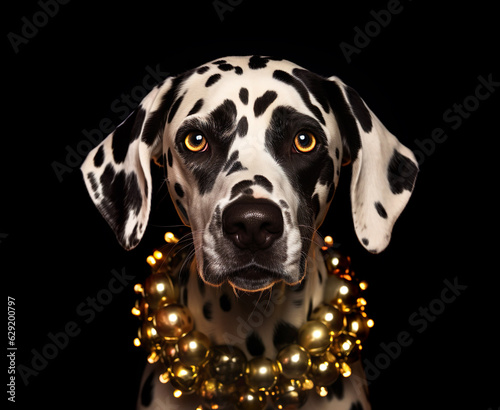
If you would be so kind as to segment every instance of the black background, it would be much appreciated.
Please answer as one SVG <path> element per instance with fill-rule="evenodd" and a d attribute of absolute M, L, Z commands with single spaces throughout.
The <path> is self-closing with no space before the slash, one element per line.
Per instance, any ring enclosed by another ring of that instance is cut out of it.
<path fill-rule="evenodd" d="M 390 246 L 382 255 L 369 255 L 356 240 L 350 213 L 348 168 L 344 174 L 321 233 L 330 234 L 352 255 L 357 273 L 371 284 L 367 294 L 369 312 L 376 322 L 365 347 L 365 360 L 378 366 L 370 386 L 374 409 L 463 408 L 483 410 L 498 409 L 498 313 L 495 286 L 498 265 L 493 244 L 498 243 L 496 176 L 498 143 L 498 89 L 476 105 L 459 124 L 448 121 L 442 115 L 475 93 L 479 76 L 499 81 L 497 18 L 492 2 L 431 2 L 402 0 L 390 23 L 347 61 L 339 46 L 343 42 L 354 45 L 355 28 L 376 20 L 370 11 L 387 10 L 387 1 L 343 4 L 336 2 L 238 1 L 220 19 L 212 1 L 199 2 L 77 2 L 61 5 L 53 17 L 42 20 L 38 32 L 15 52 L 7 33 L 21 34 L 24 24 L 43 8 L 35 1 L 9 3 L 8 22 L 4 29 L 4 114 L 0 164 L 2 181 L 0 232 L 1 271 L 7 293 L 16 300 L 16 364 L 32 368 L 34 350 L 40 352 L 50 343 L 50 335 L 61 333 L 73 321 L 80 333 L 69 339 L 25 386 L 18 371 L 15 407 L 46 406 L 53 408 L 134 408 L 144 360 L 144 352 L 131 346 L 138 322 L 129 313 L 135 299 L 132 287 L 148 273 L 145 257 L 160 243 L 167 227 L 180 223 L 157 170 L 150 225 L 141 244 L 132 252 L 123 251 L 88 197 L 78 167 L 67 162 L 67 147 L 83 149 L 84 130 L 96 129 L 105 117 L 116 125 L 123 119 L 111 103 L 141 85 L 149 67 L 173 74 L 225 55 L 261 54 L 282 56 L 322 75 L 337 75 L 356 89 L 386 126 L 408 147 L 421 152 L 421 169 L 414 194 L 396 225 Z M 108 287 L 112 269 L 123 271 L 136 278 L 91 319 L 77 307 Z M 467 287 L 452 303 L 439 302 L 446 280 Z M 402 332 L 409 332 L 412 343 L 388 358 L 382 347 L 394 344 Z M 408 319 L 422 308 L 442 308 L 439 313 L 415 326 Z M 431 149 L 429 141 L 435 128 L 443 128 L 448 138 Z M 69 166 L 72 171 L 56 176 L 54 161 Z"/>

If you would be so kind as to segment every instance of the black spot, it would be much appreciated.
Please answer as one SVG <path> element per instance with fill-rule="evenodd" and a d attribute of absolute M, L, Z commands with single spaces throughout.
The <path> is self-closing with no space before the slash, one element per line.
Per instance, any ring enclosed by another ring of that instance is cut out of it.
<path fill-rule="evenodd" d="M 230 71 L 234 69 L 234 68 L 235 67 L 228 63 L 225 63 L 218 65 L 218 68 L 222 71 Z"/>
<path fill-rule="evenodd" d="M 371 116 L 369 111 L 361 98 L 357 92 L 351 87 L 347 86 L 346 89 L 346 93 L 354 114 L 358 120 L 363 130 L 367 133 L 371 131 L 373 126 Z"/>
<path fill-rule="evenodd" d="M 212 62 L 212 64 L 217 65 L 221 64 L 225 64 L 226 62 L 226 60 L 222 59 L 220 60 L 219 60 Z"/>
<path fill-rule="evenodd" d="M 185 208 L 179 200 L 177 198 L 176 203 L 176 205 L 178 210 L 182 215 L 183 216 L 185 221 L 188 222 L 189 220 L 189 218 L 187 212 Z"/>
<path fill-rule="evenodd" d="M 184 96 L 180 96 L 174 103 L 171 108 L 169 113 L 168 116 L 167 122 L 170 124 L 173 118 L 177 112 L 178 108 L 179 108 L 181 103 L 182 103 L 183 99 Z"/>
<path fill-rule="evenodd" d="M 203 74 L 209 70 L 211 68 L 208 66 L 203 66 L 199 68 L 198 68 L 196 72 L 199 74 Z"/>
<path fill-rule="evenodd" d="M 182 187 L 179 183 L 175 183 L 174 187 L 175 191 L 180 198 L 183 198 L 185 193 Z"/>
<path fill-rule="evenodd" d="M 143 384 L 140 397 L 141 403 L 143 406 L 147 407 L 151 405 L 153 398 L 153 390 L 155 383 L 154 384 L 155 376 L 154 378 L 155 374 L 153 370 Z"/>
<path fill-rule="evenodd" d="M 273 336 L 273 343 L 275 347 L 279 350 L 288 345 L 296 342 L 298 331 L 296 327 L 291 324 L 284 321 L 279 321 L 275 326 Z"/>
<path fill-rule="evenodd" d="M 328 203 L 332 200 L 335 193 L 336 187 L 334 183 L 332 182 L 330 185 L 329 190 L 327 196 L 326 203 Z"/>
<path fill-rule="evenodd" d="M 235 65 L 234 70 L 237 75 L 242 75 L 243 73 L 243 69 L 241 67 L 237 66 L 236 67 Z"/>
<path fill-rule="evenodd" d="M 240 194 L 243 193 L 254 184 L 252 180 L 243 180 L 234 185 L 232 189 L 231 190 L 230 200 L 234 198 Z"/>
<path fill-rule="evenodd" d="M 309 93 L 307 89 L 302 82 L 291 75 L 281 70 L 275 70 L 273 74 L 273 78 L 291 86 L 297 91 L 304 103 L 317 119 L 325 126 L 325 121 L 321 112 L 318 107 L 312 104 Z"/>
<path fill-rule="evenodd" d="M 231 309 L 231 302 L 229 297 L 224 293 L 225 294 L 222 294 L 219 301 L 221 309 L 226 312 L 229 312 Z"/>
<path fill-rule="evenodd" d="M 329 184 L 333 181 L 334 177 L 334 167 L 333 158 L 332 160 L 330 156 L 325 162 L 324 166 L 320 173 L 319 182 L 324 185 L 328 185 Z"/>
<path fill-rule="evenodd" d="M 114 131 L 112 139 L 112 149 L 114 162 L 118 164 L 124 162 L 127 155 L 130 144 L 138 138 L 139 138 L 145 118 L 146 111 L 142 108 L 138 108 L 120 125 Z"/>
<path fill-rule="evenodd" d="M 94 165 L 95 167 L 99 167 L 103 164 L 105 156 L 103 145 L 101 145 L 97 151 L 94 157 Z"/>
<path fill-rule="evenodd" d="M 362 238 L 361 242 L 366 246 L 370 245 L 369 244 L 369 240 L 366 238 Z"/>
<path fill-rule="evenodd" d="M 91 185 L 91 188 L 94 193 L 96 199 L 100 198 L 99 197 L 99 193 L 97 193 L 98 186 L 99 186 L 95 178 L 95 174 L 93 172 L 89 172 L 87 175 L 87 177 Z"/>
<path fill-rule="evenodd" d="M 283 200 L 280 199 L 279 202 L 282 207 L 282 208 L 287 209 L 289 209 L 289 206 L 287 202 Z"/>
<path fill-rule="evenodd" d="M 189 304 L 188 303 L 188 291 L 187 287 L 185 287 L 182 292 L 182 303 L 185 305 Z"/>
<path fill-rule="evenodd" d="M 268 107 L 272 104 L 277 97 L 277 93 L 274 91 L 266 91 L 264 94 L 256 99 L 254 105 L 254 113 L 256 117 L 258 117 L 263 114 Z"/>
<path fill-rule="evenodd" d="M 335 156 L 337 160 L 340 159 L 340 152 L 338 148 L 336 148 L 335 151 Z"/>
<path fill-rule="evenodd" d="M 246 346 L 249 353 L 253 356 L 261 356 L 263 355 L 265 351 L 265 347 L 261 338 L 254 330 L 246 339 Z"/>
<path fill-rule="evenodd" d="M 320 270 L 319 269 L 317 270 L 319 282 L 320 286 L 321 285 L 323 281 L 323 277 Z"/>
<path fill-rule="evenodd" d="M 283 59 L 271 57 L 263 57 L 255 55 L 250 58 L 249 63 L 249 68 L 252 69 L 258 69 L 265 68 L 270 60 L 276 61 L 280 61 Z"/>
<path fill-rule="evenodd" d="M 167 155 L 167 162 L 169 167 L 172 167 L 173 163 L 173 158 L 172 153 L 170 148 L 168 148 Z"/>
<path fill-rule="evenodd" d="M 400 153 L 395 149 L 389 163 L 387 176 L 392 194 L 401 194 L 405 190 L 412 191 L 418 171 L 418 167 L 411 160 Z"/>
<path fill-rule="evenodd" d="M 213 315 L 212 308 L 212 304 L 211 302 L 207 302 L 203 305 L 202 312 L 203 310 L 203 315 L 205 318 L 206 319 L 210 321 L 212 318 L 212 313 Z"/>
<path fill-rule="evenodd" d="M 199 99 L 195 104 L 191 110 L 189 111 L 188 116 L 197 113 L 202 107 L 204 102 L 203 99 Z"/>
<path fill-rule="evenodd" d="M 247 105 L 248 103 L 249 93 L 247 88 L 241 88 L 239 92 L 239 97 L 241 101 L 244 105 Z"/>
<path fill-rule="evenodd" d="M 239 151 L 237 150 L 231 154 L 226 163 L 224 166 L 223 171 L 227 171 L 230 167 L 239 157 Z"/>
<path fill-rule="evenodd" d="M 379 216 L 385 219 L 387 219 L 387 213 L 383 205 L 379 202 L 375 202 L 375 204 L 374 204 L 378 214 L 379 214 Z"/>
<path fill-rule="evenodd" d="M 209 87 L 211 86 L 221 79 L 221 74 L 217 73 L 218 74 L 214 74 L 208 78 L 205 84 L 205 87 Z"/>
<path fill-rule="evenodd" d="M 343 382 L 344 378 L 343 377 L 339 377 L 336 382 L 329 386 L 328 389 L 327 400 L 330 401 L 334 399 L 335 397 L 339 400 L 342 400 L 344 397 L 344 386 Z"/>
<path fill-rule="evenodd" d="M 354 403 L 353 402 L 350 408 L 350 410 L 363 410 L 363 408 L 362 404 L 358 401 Z"/>
<path fill-rule="evenodd" d="M 259 185 L 263 187 L 270 193 L 274 192 L 273 191 L 273 184 L 265 177 L 261 175 L 256 175 L 254 176 L 255 184 L 258 185 Z"/>
<path fill-rule="evenodd" d="M 245 115 L 239 120 L 237 127 L 237 132 L 240 137 L 245 137 L 248 131 L 248 121 Z"/>
<path fill-rule="evenodd" d="M 142 206 L 142 196 L 136 174 L 132 173 L 126 174 L 124 170 L 116 173 L 112 165 L 108 164 L 100 178 L 104 198 L 97 207 L 115 232 L 121 243 L 125 243 L 125 227 L 131 211 L 137 216 Z M 135 245 L 137 238 L 129 237 L 131 247 Z"/>
<path fill-rule="evenodd" d="M 244 167 L 243 166 L 240 161 L 237 161 L 233 163 L 231 167 L 226 174 L 226 176 L 228 176 L 235 172 L 242 171 L 240 170 L 244 170 L 248 169 Z"/>
<path fill-rule="evenodd" d="M 310 300 L 308 305 L 307 318 L 309 319 L 311 315 L 313 306 L 312 305 L 312 300 Z"/>
<path fill-rule="evenodd" d="M 295 307 L 300 307 L 302 306 L 304 301 L 303 298 L 302 298 L 295 300 L 292 302 Z"/>

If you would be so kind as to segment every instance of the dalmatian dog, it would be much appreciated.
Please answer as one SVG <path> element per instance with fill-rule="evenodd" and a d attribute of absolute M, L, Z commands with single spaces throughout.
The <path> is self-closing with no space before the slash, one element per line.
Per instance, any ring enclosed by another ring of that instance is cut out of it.
<path fill-rule="evenodd" d="M 90 196 L 124 248 L 130 250 L 138 244 L 146 228 L 150 211 L 153 184 L 150 169 L 152 159 L 164 166 L 169 191 L 182 222 L 191 227 L 195 253 L 193 266 L 181 289 L 182 301 L 194 315 L 196 328 L 210 337 L 213 344 L 232 344 L 242 349 L 249 359 L 256 356 L 274 357 L 281 347 L 293 342 L 300 327 L 323 298 L 323 285 L 327 274 L 324 261 L 319 251 L 316 231 L 323 221 L 339 180 L 342 165 L 352 165 L 350 193 L 355 231 L 362 245 L 372 253 L 382 252 L 389 243 L 393 226 L 412 193 L 418 170 L 415 155 L 388 131 L 355 91 L 336 77 L 324 78 L 288 61 L 268 57 L 224 57 L 176 76 L 169 77 L 152 89 L 136 110 L 90 153 L 81 167 Z M 325 399 L 311 393 L 304 409 L 366 410 L 370 408 L 363 369 L 359 361 L 352 366 L 353 374 L 336 382 Z M 195 394 L 174 399 L 171 384 L 161 384 L 157 378 L 163 370 L 157 365 L 147 365 L 138 399 L 139 409 L 194 409 L 200 405 Z"/>

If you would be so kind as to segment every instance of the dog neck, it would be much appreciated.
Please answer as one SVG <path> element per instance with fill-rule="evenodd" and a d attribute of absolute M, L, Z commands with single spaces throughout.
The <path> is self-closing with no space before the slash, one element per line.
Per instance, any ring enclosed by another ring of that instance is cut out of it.
<path fill-rule="evenodd" d="M 313 243 L 308 255 L 306 273 L 302 282 L 292 287 L 281 281 L 266 290 L 255 292 L 244 292 L 233 289 L 229 284 L 224 284 L 219 287 L 213 287 L 204 283 L 198 275 L 196 261 L 192 263 L 187 283 L 181 290 L 182 301 L 189 309 L 195 319 L 195 328 L 208 336 L 214 345 L 233 345 L 241 349 L 249 357 L 265 355 L 272 358 L 281 347 L 294 342 L 298 328 L 308 320 L 309 313 L 323 300 L 323 287 L 327 274 L 325 264 L 319 247 Z"/>

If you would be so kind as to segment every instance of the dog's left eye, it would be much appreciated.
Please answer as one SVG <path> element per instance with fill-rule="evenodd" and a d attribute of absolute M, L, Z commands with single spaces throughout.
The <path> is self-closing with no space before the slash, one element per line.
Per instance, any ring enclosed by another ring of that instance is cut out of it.
<path fill-rule="evenodd" d="M 195 152 L 200 152 L 205 150 L 208 146 L 207 140 L 206 139 L 202 133 L 198 132 L 191 132 L 189 133 L 188 133 L 184 141 L 185 145 L 190 151 Z"/>
<path fill-rule="evenodd" d="M 316 144 L 316 139 L 312 133 L 307 131 L 302 131 L 297 133 L 294 139 L 294 144 L 296 151 L 302 153 L 306 153 L 310 152 L 315 148 Z"/>

